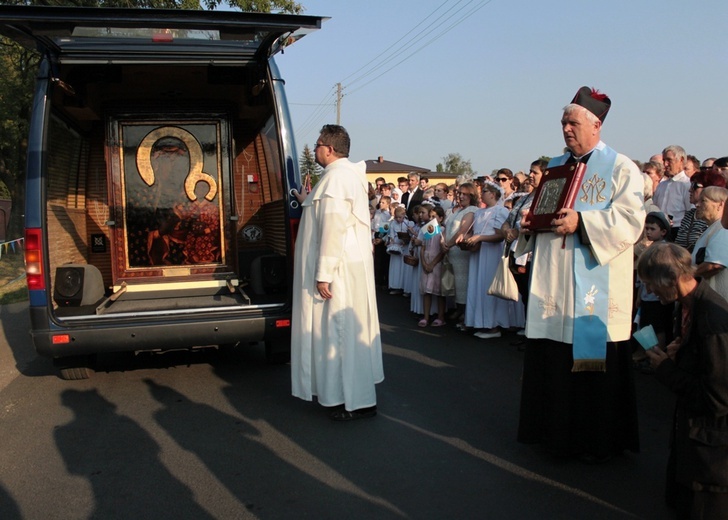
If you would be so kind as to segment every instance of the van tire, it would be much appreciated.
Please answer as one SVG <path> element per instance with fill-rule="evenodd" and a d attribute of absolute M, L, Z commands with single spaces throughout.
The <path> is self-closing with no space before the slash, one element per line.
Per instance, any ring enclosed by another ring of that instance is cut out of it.
<path fill-rule="evenodd" d="M 92 365 L 93 360 L 92 356 L 72 356 L 74 357 L 58 358 L 54 359 L 54 365 L 59 368 L 60 376 L 64 380 L 82 380 L 89 379 L 94 372 Z"/>
<path fill-rule="evenodd" d="M 277 342 L 265 341 L 265 356 L 267 364 L 272 365 L 280 365 L 290 363 L 290 348 L 288 344 L 282 345 Z"/>
<path fill-rule="evenodd" d="M 60 374 L 62 379 L 67 380 L 83 380 L 88 379 L 92 376 L 93 370 L 87 367 L 69 367 L 60 369 Z"/>

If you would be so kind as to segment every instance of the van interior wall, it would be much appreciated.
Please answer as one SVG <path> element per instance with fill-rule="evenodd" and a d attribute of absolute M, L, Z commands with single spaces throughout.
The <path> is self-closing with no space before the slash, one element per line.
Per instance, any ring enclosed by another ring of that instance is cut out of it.
<path fill-rule="evenodd" d="M 55 272 L 57 267 L 69 263 L 87 263 L 87 246 L 85 164 L 81 159 L 85 147 L 81 138 L 57 119 L 51 119 L 49 127 L 49 146 L 46 158 L 48 179 L 47 186 L 47 234 L 49 242 L 49 266 L 52 288 L 55 282 Z"/>
<path fill-rule="evenodd" d="M 280 169 L 281 161 L 278 151 L 279 144 L 277 140 L 269 139 L 265 134 L 261 134 L 259 141 L 259 148 L 263 150 L 261 156 L 269 159 L 260 163 L 260 175 L 265 195 L 264 203 L 261 209 L 264 222 L 266 223 L 265 232 L 265 245 L 279 255 L 285 256 L 287 251 L 285 233 L 285 223 L 282 170 Z"/>
<path fill-rule="evenodd" d="M 106 223 L 111 219 L 108 201 L 109 192 L 108 188 L 107 167 L 104 155 L 104 128 L 99 124 L 97 129 L 91 135 L 90 144 L 87 162 L 86 188 L 87 198 L 86 196 L 87 261 L 98 268 L 102 275 L 105 287 L 110 288 L 113 284 L 111 242 L 111 230 Z"/>
<path fill-rule="evenodd" d="M 50 270 L 53 284 L 56 267 L 69 263 L 88 263 L 96 266 L 102 273 L 105 288 L 113 285 L 109 229 L 106 223 L 109 219 L 107 167 L 104 156 L 103 130 L 101 126 L 91 133 L 89 140 L 83 140 L 56 121 L 51 127 L 52 136 L 49 142 L 48 187 L 48 235 L 52 241 L 50 249 Z M 258 134 L 252 138 L 248 137 L 246 146 L 235 156 L 233 185 L 235 189 L 236 206 L 234 210 L 238 214 L 237 247 L 247 273 L 251 259 L 256 256 L 274 253 L 286 256 L 285 201 L 282 197 L 281 174 L 277 167 L 269 168 L 266 159 L 266 148 L 278 144 L 265 142 L 266 138 Z M 259 240 L 249 240 L 241 231 L 252 224 L 263 231 Z M 92 248 L 91 244 L 94 239 L 101 242 L 100 247 Z M 253 182 L 248 182 L 248 175 L 252 175 Z"/>
<path fill-rule="evenodd" d="M 56 267 L 68 263 L 90 263 L 101 271 L 106 289 L 113 285 L 111 239 L 111 230 L 106 223 L 110 219 L 108 173 L 104 150 L 106 129 L 103 119 L 103 106 L 107 99 L 134 98 L 152 90 L 121 81 L 121 75 L 114 76 L 112 68 L 101 83 L 87 82 L 82 70 L 78 68 L 78 77 L 68 78 L 78 90 L 85 93 L 83 106 L 66 105 L 67 98 L 56 92 L 54 103 L 66 117 L 76 120 L 83 137 L 60 119 L 53 118 L 48 141 L 48 196 L 47 200 L 48 234 L 50 241 L 50 272 L 53 284 Z M 238 216 L 237 227 L 232 229 L 233 249 L 238 255 L 237 262 L 229 262 L 238 272 L 240 279 L 248 275 L 250 264 L 255 257 L 272 254 L 286 256 L 287 250 L 285 207 L 285 190 L 275 114 L 270 96 L 261 95 L 248 105 L 246 101 L 231 113 L 230 126 L 233 146 L 232 183 L 228 185 L 235 192 L 231 214 Z M 241 84 L 208 85 L 205 75 L 195 70 L 186 71 L 185 80 L 177 82 L 182 90 L 206 91 L 212 100 L 217 92 L 221 102 L 232 106 L 241 100 Z M 168 80 L 166 70 L 132 67 L 123 72 L 138 80 L 142 77 L 144 86 Z M 244 231 L 252 226 L 261 230 L 259 237 Z"/>
<path fill-rule="evenodd" d="M 269 168 L 268 153 L 265 136 L 258 134 L 254 136 L 241 136 L 235 141 L 247 143 L 235 156 L 234 165 L 234 175 L 236 188 L 236 210 L 238 214 L 238 251 L 241 276 L 246 277 L 250 276 L 250 264 L 255 257 L 274 253 L 286 255 L 285 232 L 285 222 L 280 173 L 275 167 Z"/>

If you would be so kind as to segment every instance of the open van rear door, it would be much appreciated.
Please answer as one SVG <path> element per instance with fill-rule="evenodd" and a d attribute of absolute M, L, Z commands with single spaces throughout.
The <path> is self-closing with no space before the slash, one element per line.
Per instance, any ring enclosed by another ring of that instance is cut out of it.
<path fill-rule="evenodd" d="M 266 59 L 310 32 L 319 29 L 326 17 L 275 14 L 247 13 L 227 11 L 122 9 L 19 6 L 0 6 L 0 34 L 13 39 L 25 47 L 56 55 L 59 60 L 108 63 L 121 60 L 125 62 L 142 61 L 147 62 L 162 54 L 165 60 L 173 59 L 186 62 L 204 60 L 212 64 L 236 63 Z"/>
<path fill-rule="evenodd" d="M 198 89 L 198 99 L 210 107 L 193 106 L 135 113 L 146 101 L 142 91 L 137 101 L 128 100 L 114 112 L 108 102 L 103 114 L 91 114 L 85 99 L 74 104 L 76 83 L 86 82 L 91 74 L 102 76 L 106 90 L 135 65 L 147 67 L 206 66 L 218 82 L 235 83 L 229 76 L 252 64 L 265 64 L 271 55 L 322 25 L 322 17 L 210 11 L 0 6 L 0 32 L 46 55 L 51 63 L 52 80 L 71 98 L 63 107 L 72 118 L 89 120 L 103 116 L 106 121 L 106 163 L 108 168 L 111 215 L 114 292 L 129 284 L 136 290 L 157 291 L 164 287 L 187 287 L 194 281 L 197 288 L 238 285 L 238 273 L 233 231 L 228 224 L 233 217 L 229 124 L 224 104 L 218 108 L 206 96 L 204 86 Z M 55 78 L 61 68 L 76 67 L 78 82 Z M 170 84 L 168 96 L 157 95 L 165 103 L 178 94 Z M 150 75 L 137 72 L 136 85 L 142 84 Z M 173 286 L 172 279 L 182 283 Z"/>
<path fill-rule="evenodd" d="M 0 6 L 0 33 L 41 54 L 28 134 L 25 219 L 29 263 L 28 282 L 33 343 L 40 354 L 60 360 L 106 352 L 159 350 L 265 341 L 267 354 L 285 354 L 289 350 L 293 268 L 293 240 L 300 209 L 290 190 L 301 182 L 284 88 L 272 55 L 322 25 L 323 17 L 200 10 Z"/>

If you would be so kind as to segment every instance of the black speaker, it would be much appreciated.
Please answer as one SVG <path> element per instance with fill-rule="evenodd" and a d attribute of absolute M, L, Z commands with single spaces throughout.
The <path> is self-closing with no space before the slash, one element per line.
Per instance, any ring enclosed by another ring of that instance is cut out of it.
<path fill-rule="evenodd" d="M 69 307 L 96 304 L 104 295 L 104 283 L 100 271 L 94 265 L 80 264 L 67 264 L 56 269 L 53 300 L 60 306 Z"/>
<path fill-rule="evenodd" d="M 273 294 L 285 292 L 286 288 L 287 272 L 286 257 L 279 255 L 266 255 L 255 258 L 251 264 L 251 287 L 256 294 Z"/>

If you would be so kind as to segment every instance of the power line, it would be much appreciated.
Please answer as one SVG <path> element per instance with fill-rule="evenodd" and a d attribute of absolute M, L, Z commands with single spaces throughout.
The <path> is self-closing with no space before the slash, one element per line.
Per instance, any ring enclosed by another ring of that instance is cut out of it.
<path fill-rule="evenodd" d="M 333 113 L 335 109 L 335 104 L 332 99 L 332 102 L 326 105 L 323 105 L 318 109 L 311 113 L 304 123 L 301 125 L 300 130 L 302 133 L 306 133 L 318 127 L 320 122 L 331 113 Z"/>
<path fill-rule="evenodd" d="M 399 56 L 405 53 L 408 49 L 421 42 L 421 37 L 424 33 L 426 35 L 432 26 L 437 26 L 441 19 L 458 6 L 464 0 L 458 0 L 455 4 L 451 6 L 444 12 L 410 38 L 408 43 L 402 47 L 395 47 L 396 43 L 405 38 L 403 37 L 393 44 L 384 52 L 379 55 L 389 52 L 388 56 L 373 68 L 353 80 L 349 82 L 349 86 L 355 84 L 376 71 Z M 446 18 L 445 22 L 469 4 L 475 0 L 469 0 L 465 5 Z M 443 4 L 436 9 L 421 22 L 416 27 L 420 25 L 442 7 Z M 411 30 L 406 34 L 410 34 Z"/>
<path fill-rule="evenodd" d="M 297 133 L 304 134 L 308 132 L 312 128 L 318 125 L 318 123 L 329 110 L 333 110 L 335 103 L 335 98 L 333 98 L 334 88 L 332 87 L 326 94 L 319 103 L 314 105 L 316 107 L 298 127 Z"/>
<path fill-rule="evenodd" d="M 457 16 L 476 0 L 470 0 L 458 8 L 463 0 L 459 0 L 453 5 L 449 7 L 428 24 L 413 35 L 408 44 L 400 48 L 395 47 L 448 4 L 446 0 L 386 49 L 331 88 L 319 104 L 292 104 L 290 105 L 313 106 L 317 107 L 298 128 L 297 135 L 304 135 L 319 127 L 318 126 L 328 114 L 330 109 L 336 108 L 336 114 L 340 113 L 341 99 L 344 95 L 349 95 L 359 91 L 414 56 L 439 39 L 476 12 L 492 2 L 494 0 L 488 0 L 472 7 L 458 18 L 451 24 L 438 32 L 428 40 L 422 43 L 421 34 L 430 34 L 441 29 L 443 25 Z M 354 77 L 354 79 L 342 88 L 347 89 L 379 70 L 393 60 L 403 55 L 404 57 L 385 70 L 357 88 L 345 94 L 336 93 L 335 89 L 348 79 Z M 367 70 L 369 66 L 383 56 L 387 56 L 378 63 Z M 408 54 L 404 55 L 416 45 L 420 46 Z M 429 31 L 434 26 L 436 31 Z M 364 72 L 357 76 L 360 71 Z"/>
<path fill-rule="evenodd" d="M 348 95 L 355 93 L 384 75 L 412 57 L 439 39 L 474 13 L 481 9 L 493 1 L 494 0 L 488 0 L 480 5 L 476 6 L 466 13 L 445 29 L 413 52 L 402 59 L 389 68 L 354 90 L 348 93 Z M 464 9 L 471 1 L 445 20 L 451 19 L 456 14 Z"/>
<path fill-rule="evenodd" d="M 376 56 L 371 60 L 355 71 L 348 76 L 342 79 L 342 83 L 344 82 L 364 69 L 379 58 L 385 54 L 390 50 L 397 44 L 403 40 L 408 35 L 423 23 L 436 12 L 444 6 L 448 2 L 446 0 L 426 17 L 391 45 L 386 49 Z"/>

